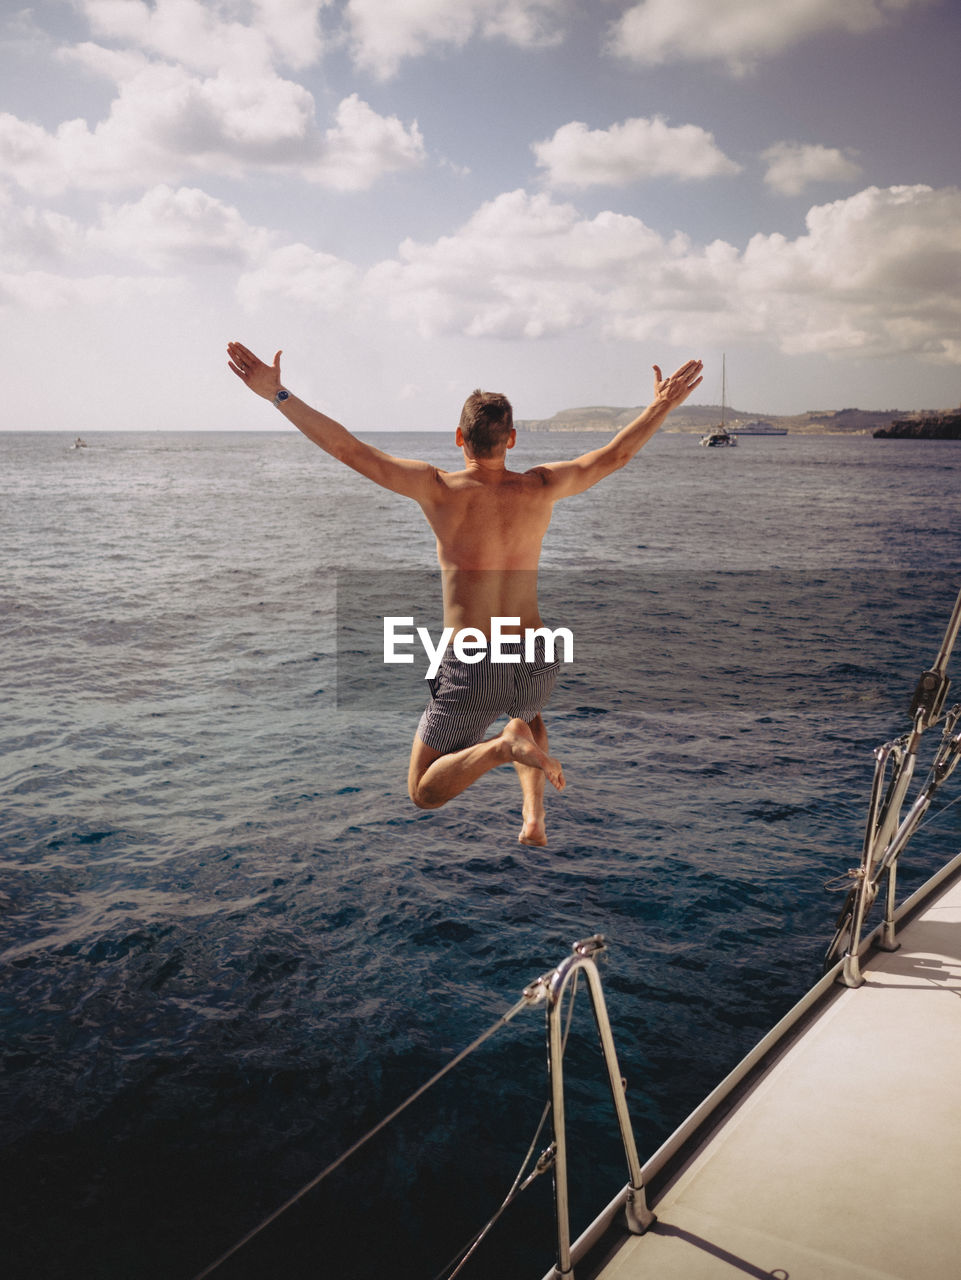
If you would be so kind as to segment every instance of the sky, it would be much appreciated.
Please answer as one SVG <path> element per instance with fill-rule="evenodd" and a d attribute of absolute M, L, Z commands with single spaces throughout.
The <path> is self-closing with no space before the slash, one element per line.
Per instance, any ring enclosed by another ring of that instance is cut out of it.
<path fill-rule="evenodd" d="M 453 430 L 465 396 L 477 386 L 509 395 L 517 418 L 545 418 L 569 406 L 646 404 L 654 363 L 669 371 L 692 355 L 706 361 L 695 403 L 719 403 L 724 354 L 730 404 L 747 411 L 786 414 L 826 408 L 941 409 L 961 404 L 961 193 L 959 182 L 961 7 L 956 0 L 151 0 L 5 0 L 0 13 L 0 312 L 4 391 L 0 430 L 291 429 L 226 369 L 225 343 L 239 339 L 268 361 L 281 348 L 284 384 L 354 430 Z"/>

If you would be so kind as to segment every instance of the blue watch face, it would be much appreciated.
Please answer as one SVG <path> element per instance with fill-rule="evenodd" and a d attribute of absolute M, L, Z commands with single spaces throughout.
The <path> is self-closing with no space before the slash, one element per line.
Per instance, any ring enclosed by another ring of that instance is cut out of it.
<path fill-rule="evenodd" d="M 285 390 L 280 390 L 275 397 L 277 401 L 283 401 L 289 398 L 289 392 Z"/>

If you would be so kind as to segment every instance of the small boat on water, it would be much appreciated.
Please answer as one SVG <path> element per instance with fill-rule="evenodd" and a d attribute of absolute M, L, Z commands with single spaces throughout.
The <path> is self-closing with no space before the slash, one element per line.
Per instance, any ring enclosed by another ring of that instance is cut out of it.
<path fill-rule="evenodd" d="M 721 416 L 720 424 L 702 436 L 699 441 L 700 446 L 711 448 L 724 447 L 733 447 L 737 445 L 737 435 L 727 429 L 726 422 L 726 356 L 722 360 L 722 393 Z"/>
<path fill-rule="evenodd" d="M 721 447 L 733 447 L 737 445 L 737 435 L 726 430 L 723 426 L 719 426 L 701 437 L 699 442 L 701 446 L 710 448 Z"/>
<path fill-rule="evenodd" d="M 82 437 L 78 436 L 70 447 L 73 449 L 80 449 L 88 447 L 87 442 Z"/>

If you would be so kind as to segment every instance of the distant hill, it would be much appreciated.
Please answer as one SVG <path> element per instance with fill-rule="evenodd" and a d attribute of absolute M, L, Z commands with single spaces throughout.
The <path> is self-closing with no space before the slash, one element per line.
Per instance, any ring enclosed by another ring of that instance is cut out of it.
<path fill-rule="evenodd" d="M 871 434 L 897 421 L 908 423 L 921 420 L 930 415 L 899 410 L 870 411 L 853 408 L 813 411 L 787 416 L 729 408 L 726 412 L 727 427 L 735 428 L 738 422 L 749 423 L 759 419 L 793 433 L 818 434 Z M 520 431 L 594 431 L 612 434 L 629 423 L 643 411 L 644 406 L 624 407 L 589 406 L 562 410 L 548 419 L 534 420 L 517 420 L 515 424 Z M 703 432 L 720 423 L 721 405 L 685 405 L 671 414 L 665 430 L 669 432 Z"/>

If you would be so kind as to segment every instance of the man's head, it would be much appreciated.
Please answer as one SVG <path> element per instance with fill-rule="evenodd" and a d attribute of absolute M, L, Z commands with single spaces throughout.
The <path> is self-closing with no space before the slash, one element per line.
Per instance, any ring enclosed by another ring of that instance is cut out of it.
<path fill-rule="evenodd" d="M 471 456 L 479 458 L 497 457 L 512 445 L 513 425 L 512 407 L 506 397 L 500 393 L 486 392 L 477 389 L 469 396 L 464 405 L 459 422 L 460 441 Z"/>

